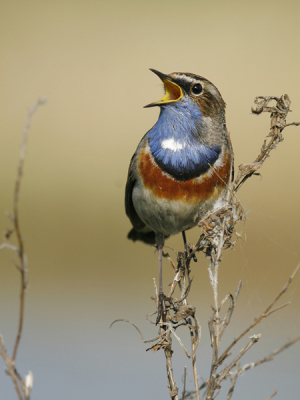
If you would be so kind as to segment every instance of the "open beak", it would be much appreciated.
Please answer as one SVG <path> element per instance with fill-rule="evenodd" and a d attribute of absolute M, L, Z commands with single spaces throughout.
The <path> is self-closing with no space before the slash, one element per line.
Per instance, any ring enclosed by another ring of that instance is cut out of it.
<path fill-rule="evenodd" d="M 173 103 L 179 101 L 183 96 L 182 88 L 170 80 L 171 79 L 169 76 L 158 71 L 153 69 L 149 69 L 153 72 L 161 79 L 164 84 L 165 88 L 165 95 L 162 100 L 155 102 L 149 104 L 144 107 L 146 108 L 156 106 Z"/>

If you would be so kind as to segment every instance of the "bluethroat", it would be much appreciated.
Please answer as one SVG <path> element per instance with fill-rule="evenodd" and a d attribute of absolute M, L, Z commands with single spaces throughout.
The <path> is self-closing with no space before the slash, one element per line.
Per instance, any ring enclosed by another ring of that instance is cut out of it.
<path fill-rule="evenodd" d="M 225 114 L 225 103 L 219 91 L 209 80 L 191 73 L 172 73 L 167 75 L 155 70 L 151 69 L 163 82 L 165 89 L 165 95 L 162 100 L 150 104 L 144 107 L 160 107 L 159 119 L 141 140 L 130 162 L 126 187 L 125 200 L 126 213 L 133 225 L 133 229 L 128 236 L 133 239 L 140 239 L 146 242 L 150 242 L 153 235 L 158 249 L 159 267 L 159 296 L 160 304 L 164 299 L 162 281 L 162 254 L 165 238 L 181 232 L 186 246 L 185 230 L 197 225 L 200 217 L 213 207 L 224 191 L 228 183 L 233 162 L 231 144 L 226 127 Z"/>

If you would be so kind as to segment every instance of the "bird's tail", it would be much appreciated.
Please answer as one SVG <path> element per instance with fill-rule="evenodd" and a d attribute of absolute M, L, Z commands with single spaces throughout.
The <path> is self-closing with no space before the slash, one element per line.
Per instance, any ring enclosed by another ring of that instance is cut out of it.
<path fill-rule="evenodd" d="M 152 231 L 144 233 L 145 232 L 140 232 L 132 228 L 130 232 L 128 233 L 127 238 L 135 242 L 136 241 L 140 241 L 146 244 L 153 245 L 155 245 L 156 244 L 155 233 Z"/>

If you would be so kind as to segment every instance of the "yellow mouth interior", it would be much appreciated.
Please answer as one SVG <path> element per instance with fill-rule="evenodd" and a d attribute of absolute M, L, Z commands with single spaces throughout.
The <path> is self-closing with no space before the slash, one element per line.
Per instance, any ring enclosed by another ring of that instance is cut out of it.
<path fill-rule="evenodd" d="M 158 71 L 151 69 L 156 75 L 158 75 L 164 84 L 165 88 L 165 96 L 159 101 L 151 103 L 145 106 L 146 108 L 151 107 L 172 103 L 179 101 L 183 96 L 183 92 L 180 86 L 175 83 L 171 81 L 167 75 L 163 74 Z"/>
<path fill-rule="evenodd" d="M 157 104 L 163 104 L 170 103 L 178 101 L 182 98 L 183 95 L 182 90 L 177 84 L 166 79 L 162 79 L 163 82 L 165 86 L 165 91 L 166 91 L 165 95 L 162 100 L 158 101 Z"/>

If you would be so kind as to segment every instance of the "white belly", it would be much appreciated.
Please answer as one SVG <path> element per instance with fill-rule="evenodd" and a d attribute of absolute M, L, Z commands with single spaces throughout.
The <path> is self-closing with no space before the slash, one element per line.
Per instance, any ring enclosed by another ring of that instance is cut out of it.
<path fill-rule="evenodd" d="M 173 235 L 196 225 L 198 221 L 199 211 L 204 211 L 202 201 L 193 204 L 189 204 L 185 202 L 157 198 L 152 195 L 149 189 L 146 189 L 138 184 L 134 187 L 132 197 L 134 206 L 137 213 L 141 219 L 151 230 L 162 233 L 165 235 Z M 205 203 L 205 209 L 212 207 L 205 202 Z"/>

